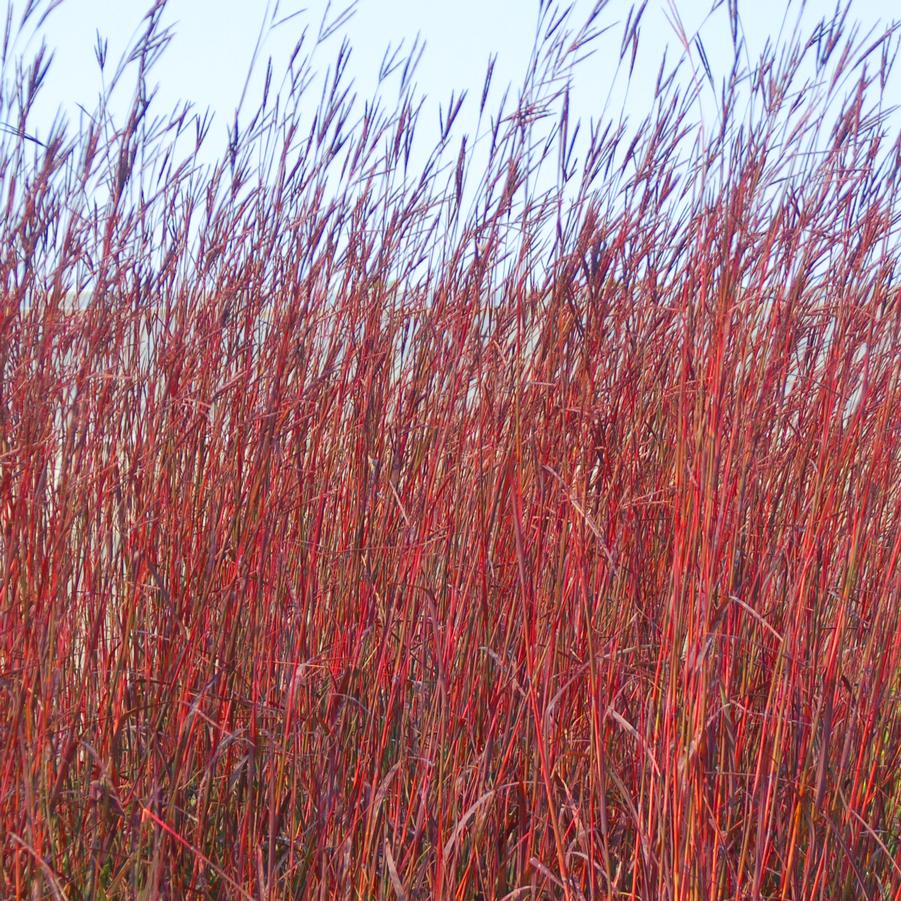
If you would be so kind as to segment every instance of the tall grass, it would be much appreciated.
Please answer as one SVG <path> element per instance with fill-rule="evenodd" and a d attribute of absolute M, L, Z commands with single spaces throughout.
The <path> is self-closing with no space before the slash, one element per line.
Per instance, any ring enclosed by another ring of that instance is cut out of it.
<path fill-rule="evenodd" d="M 169 38 L 156 3 L 130 56 L 109 83 L 137 81 L 130 115 L 117 122 L 105 100 L 78 128 L 60 120 L 47 140 L 29 131 L 48 56 L 17 51 L 15 18 L 4 43 L 0 192 L 0 896 L 100 898 L 901 898 L 901 490 L 901 298 L 898 291 L 899 144 L 881 100 L 897 37 L 856 32 L 847 10 L 746 60 L 734 8 L 735 67 L 716 91 L 716 121 L 697 118 L 698 96 L 717 82 L 690 45 L 677 66 L 662 65 L 653 105 L 634 127 L 611 112 L 576 135 L 567 88 L 613 13 L 599 5 L 586 22 L 543 2 L 533 61 L 518 94 L 490 109 L 489 71 L 475 133 L 457 133 L 458 99 L 444 107 L 433 153 L 418 158 L 413 143 L 425 132 L 409 56 L 386 59 L 379 88 L 364 104 L 347 78 L 347 44 L 322 79 L 316 62 L 331 25 L 306 32 L 281 85 L 271 71 L 257 116 L 233 127 L 218 164 L 202 166 L 210 122 L 182 108 L 159 117 L 146 87 Z M 633 9 L 623 30 L 621 78 L 628 79 L 642 15 Z M 32 28 L 46 6 L 30 3 L 20 27 Z"/>

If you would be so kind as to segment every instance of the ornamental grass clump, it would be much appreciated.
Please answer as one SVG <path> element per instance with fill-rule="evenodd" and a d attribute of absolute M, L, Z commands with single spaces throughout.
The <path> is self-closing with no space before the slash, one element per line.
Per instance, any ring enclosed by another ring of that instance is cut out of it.
<path fill-rule="evenodd" d="M 92 114 L 36 135 L 29 120 L 50 60 L 15 43 L 55 4 L 33 3 L 7 27 L 0 106 L 0 510 L 0 896 L 102 898 L 901 898 L 901 298 L 898 293 L 900 136 L 883 98 L 898 34 L 862 34 L 845 11 L 747 55 L 735 6 L 729 3 L 736 64 L 719 82 L 698 39 L 660 69 L 651 105 L 629 120 L 608 108 L 581 124 L 570 113 L 570 87 L 608 25 L 620 29 L 622 84 L 632 76 L 642 11 L 617 24 L 603 2 L 584 20 L 542 1 L 533 57 L 520 89 L 496 101 L 490 66 L 482 94 L 443 104 L 437 133 L 423 115 L 413 76 L 419 49 L 387 56 L 372 96 L 356 96 L 344 42 L 322 78 L 318 62 L 344 15 L 304 32 L 282 81 L 270 68 L 257 113 L 236 118 L 219 154 L 207 119 L 184 107 L 162 113 L 148 86 L 169 37 L 157 2 L 117 71 L 98 47 L 108 86 L 135 84 L 133 105 L 117 118 L 106 93 Z"/>

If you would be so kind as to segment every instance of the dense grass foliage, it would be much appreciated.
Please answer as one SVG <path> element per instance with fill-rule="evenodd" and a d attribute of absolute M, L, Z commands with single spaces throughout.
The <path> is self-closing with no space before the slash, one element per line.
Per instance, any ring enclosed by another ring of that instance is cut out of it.
<path fill-rule="evenodd" d="M 0 157 L 0 896 L 98 898 L 901 898 L 901 565 L 901 298 L 898 293 L 899 143 L 879 99 L 894 56 L 895 34 L 861 35 L 841 13 L 808 34 L 786 34 L 749 62 L 734 9 L 735 66 L 721 84 L 687 35 L 678 65 L 662 64 L 654 104 L 631 124 L 609 111 L 576 132 L 567 88 L 603 27 L 622 31 L 621 79 L 629 79 L 642 14 L 599 7 L 586 23 L 543 3 L 532 65 L 516 95 L 467 97 L 478 128 L 458 135 L 460 97 L 444 107 L 432 154 L 415 149 L 432 124 L 422 119 L 413 79 L 415 55 L 386 58 L 380 86 L 364 103 L 346 78 L 347 45 L 319 78 L 331 24 L 306 32 L 282 84 L 270 70 L 258 114 L 236 121 L 218 165 L 201 166 L 209 122 L 183 108 L 160 118 L 146 90 L 167 40 L 158 3 L 118 73 L 97 49 L 109 85 L 137 82 L 130 116 L 116 122 L 108 104 L 40 141 L 28 126 L 48 57 L 17 50 L 15 17 L 4 47 Z M 44 6 L 30 3 L 20 34 L 35 26 Z M 700 97 L 715 98 L 715 118 L 697 116 Z"/>

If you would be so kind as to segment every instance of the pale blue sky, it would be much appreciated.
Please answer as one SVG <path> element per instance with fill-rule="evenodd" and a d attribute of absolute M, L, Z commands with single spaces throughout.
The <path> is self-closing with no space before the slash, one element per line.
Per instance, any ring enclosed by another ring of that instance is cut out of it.
<path fill-rule="evenodd" d="M 434 105 L 446 100 L 452 88 L 467 88 L 478 97 L 490 53 L 498 53 L 495 84 L 518 83 L 529 55 L 536 19 L 538 0 L 360 0 L 357 12 L 344 28 L 354 49 L 350 67 L 362 95 L 370 92 L 386 45 L 421 34 L 427 45 L 419 70 L 418 85 Z M 165 21 L 176 24 L 176 37 L 155 72 L 163 108 L 182 98 L 191 99 L 199 109 L 211 108 L 222 131 L 233 114 L 263 18 L 276 5 L 265 0 L 169 0 Z M 33 127 L 39 134 L 58 105 L 75 113 L 79 102 L 92 109 L 100 83 L 94 52 L 97 29 L 109 39 L 109 55 L 114 65 L 150 4 L 148 0 L 64 0 L 39 32 L 57 53 Z M 664 45 L 680 50 L 671 20 L 676 9 L 690 38 L 698 28 L 714 72 L 726 73 L 732 57 L 726 3 L 709 15 L 713 0 L 650 0 L 642 22 L 641 52 L 628 107 L 643 115 Z M 602 25 L 620 23 L 598 42 L 598 54 L 580 68 L 572 105 L 575 114 L 585 117 L 601 113 L 630 2 L 611 0 L 599 19 Z M 262 50 L 263 59 L 272 55 L 276 73 L 281 71 L 305 21 L 316 28 L 326 6 L 324 0 L 281 0 L 280 15 L 287 15 L 306 5 L 307 11 L 271 32 Z M 752 54 L 769 34 L 775 37 L 786 10 L 786 0 L 739 0 L 739 9 Z M 880 0 L 854 0 L 851 14 L 867 28 L 890 17 Z M 808 0 L 807 4 L 792 3 L 810 25 L 835 7 L 826 0 Z M 900 71 L 891 84 L 890 100 L 901 102 Z M 593 0 L 574 0 L 577 11 L 588 12 Z M 12 0 L 14 11 L 21 12 L 25 0 Z M 320 60 L 324 66 L 331 57 L 327 47 Z M 252 93 L 248 101 L 252 107 L 259 95 Z M 335 1 L 333 12 L 346 5 Z"/>

